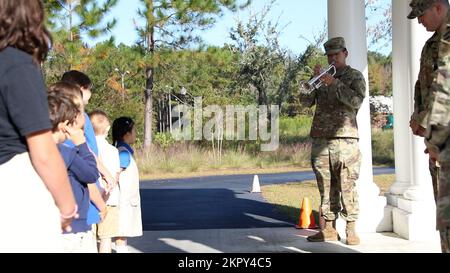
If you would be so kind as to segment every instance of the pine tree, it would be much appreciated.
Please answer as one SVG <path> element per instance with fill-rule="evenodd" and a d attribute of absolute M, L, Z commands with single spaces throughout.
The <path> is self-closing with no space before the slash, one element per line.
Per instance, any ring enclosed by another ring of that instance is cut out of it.
<path fill-rule="evenodd" d="M 91 49 L 86 45 L 86 40 L 97 38 L 110 32 L 116 23 L 116 19 L 105 20 L 105 18 L 112 8 L 117 4 L 118 0 L 105 0 L 100 6 L 96 0 L 43 0 L 46 11 L 47 19 L 47 25 L 52 33 L 53 39 L 53 45 L 52 50 L 49 55 L 48 61 L 44 64 L 44 72 L 48 80 L 54 81 L 59 79 L 63 72 L 72 69 L 80 70 L 85 72 L 87 69 L 95 60 L 92 55 Z M 113 46 L 113 38 L 110 37 L 108 43 Z"/>
<path fill-rule="evenodd" d="M 137 12 L 145 21 L 145 26 L 136 28 L 142 40 L 138 42 L 146 51 L 150 58 L 154 57 L 155 50 L 159 47 L 181 48 L 194 42 L 200 41 L 197 31 L 205 30 L 213 25 L 218 17 L 222 15 L 225 9 L 235 11 L 248 5 L 251 0 L 247 0 L 239 6 L 238 0 L 141 0 L 144 7 Z M 146 69 L 145 108 L 144 137 L 144 149 L 148 149 L 152 142 L 153 97 L 154 81 L 154 64 L 150 63 Z"/>
<path fill-rule="evenodd" d="M 68 34 L 67 40 L 73 42 L 76 40 L 81 40 L 83 34 L 87 36 L 84 38 L 97 38 L 102 35 L 107 34 L 116 25 L 117 21 L 115 18 L 104 23 L 106 16 L 113 7 L 117 4 L 118 0 L 107 0 L 101 5 L 99 7 L 98 0 L 44 0 L 44 4 L 47 11 L 49 25 L 55 31 L 65 30 Z"/>

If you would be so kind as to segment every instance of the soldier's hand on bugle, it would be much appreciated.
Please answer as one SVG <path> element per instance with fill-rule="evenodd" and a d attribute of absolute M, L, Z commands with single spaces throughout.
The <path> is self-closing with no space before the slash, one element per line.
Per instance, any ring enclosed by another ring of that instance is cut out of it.
<path fill-rule="evenodd" d="M 317 76 L 321 74 L 322 70 L 320 65 L 316 65 L 314 69 L 314 76 Z"/>
<path fill-rule="evenodd" d="M 321 81 L 326 85 L 324 86 L 330 86 L 334 84 L 335 80 L 335 78 L 331 75 L 327 73 L 325 74 L 321 77 Z"/>

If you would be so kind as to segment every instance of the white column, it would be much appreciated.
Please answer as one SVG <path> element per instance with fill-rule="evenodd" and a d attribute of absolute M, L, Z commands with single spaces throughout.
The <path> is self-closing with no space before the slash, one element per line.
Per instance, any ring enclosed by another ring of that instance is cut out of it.
<path fill-rule="evenodd" d="M 372 232 L 389 230 L 391 221 L 390 213 L 385 213 L 386 198 L 379 196 L 380 190 L 373 181 L 371 139 L 370 107 L 369 102 L 369 89 L 367 88 L 366 97 L 359 111 L 357 118 L 360 138 L 359 142 L 362 155 L 362 161 L 360 177 L 357 183 L 357 188 L 359 196 L 360 210 L 360 216 L 357 222 L 357 229 L 361 232 Z M 368 86 L 368 71 L 366 34 L 365 5 L 364 0 L 328 0 L 328 37 L 330 38 L 339 36 L 344 37 L 349 54 L 347 64 L 362 72 L 366 80 L 367 87 Z M 343 225 L 338 223 L 338 230 L 343 228 L 339 225 Z"/>
<path fill-rule="evenodd" d="M 389 204 L 394 207 L 393 212 L 393 231 L 406 239 L 418 241 L 436 239 L 435 222 L 435 207 L 433 198 L 431 178 L 428 169 L 428 157 L 424 154 L 425 146 L 422 138 L 413 136 L 409 127 L 410 116 L 414 110 L 414 88 L 420 68 L 420 57 L 423 46 L 432 33 L 426 32 L 425 28 L 416 20 L 410 20 L 406 18 L 410 11 L 409 0 L 392 0 L 393 24 L 393 73 L 395 149 L 396 171 L 396 181 L 392 187 L 388 196 Z"/>
<path fill-rule="evenodd" d="M 429 157 L 423 152 L 426 149 L 423 138 L 414 136 L 410 133 L 412 149 L 411 166 L 412 164 L 412 180 L 411 186 L 405 191 L 404 196 L 409 199 L 414 200 L 421 200 L 428 199 L 427 194 L 432 194 L 430 190 L 426 195 L 424 191 L 432 189 L 431 185 L 431 177 L 429 173 L 428 166 Z M 410 98 L 409 102 L 411 107 L 409 114 L 412 114 L 414 107 L 414 87 L 417 80 L 420 69 L 420 61 L 422 49 L 424 44 L 432 35 L 432 33 L 426 31 L 426 29 L 415 20 L 408 20 L 408 29 L 410 34 L 409 39 L 410 53 L 410 74 L 409 79 L 411 80 L 410 84 Z"/>
<path fill-rule="evenodd" d="M 397 0 L 392 2 L 392 22 L 393 28 L 392 32 L 393 40 L 392 48 L 393 68 L 393 96 L 394 118 L 394 138 L 395 162 L 396 182 L 391 186 L 388 198 L 388 203 L 394 206 L 398 206 L 398 197 L 402 195 L 410 185 L 411 181 L 411 160 L 412 156 L 411 151 L 411 137 L 409 125 L 410 115 L 412 111 L 411 102 L 414 98 L 412 93 L 408 91 L 412 89 L 409 72 L 406 68 L 410 67 L 410 54 L 408 50 L 409 46 L 408 21 L 406 17 L 408 13 L 407 0 Z"/>

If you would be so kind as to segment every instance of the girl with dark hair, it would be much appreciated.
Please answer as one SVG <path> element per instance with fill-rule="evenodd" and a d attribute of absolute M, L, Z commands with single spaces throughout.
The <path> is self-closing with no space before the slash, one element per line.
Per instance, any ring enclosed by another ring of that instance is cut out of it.
<path fill-rule="evenodd" d="M 71 231 L 70 223 L 77 215 L 77 208 L 64 163 L 52 137 L 46 88 L 39 65 L 44 61 L 50 46 L 51 38 L 44 25 L 44 14 L 43 5 L 40 0 L 0 0 L 0 81 L 0 213 L 2 221 L 0 232 L 3 236 L 0 246 L 0 252 L 63 252 L 61 230 Z"/>
<path fill-rule="evenodd" d="M 135 237 L 142 236 L 143 232 L 142 227 L 139 187 L 139 174 L 137 166 L 133 158 L 134 151 L 130 145 L 135 143 L 136 139 L 136 130 L 134 121 L 130 118 L 126 117 L 120 117 L 113 122 L 112 130 L 113 144 L 118 148 L 119 152 L 121 172 L 119 178 L 120 195 L 119 210 L 119 229 L 118 233 L 120 237 L 116 238 L 116 252 L 121 253 L 125 253 L 129 252 L 127 245 L 127 241 L 126 237 Z"/>

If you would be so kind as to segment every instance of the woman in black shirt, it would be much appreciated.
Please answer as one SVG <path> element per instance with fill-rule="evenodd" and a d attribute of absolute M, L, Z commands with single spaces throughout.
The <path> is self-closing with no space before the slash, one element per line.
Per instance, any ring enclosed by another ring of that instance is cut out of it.
<path fill-rule="evenodd" d="M 0 0 L 0 70 L 0 214 L 1 218 L 0 233 L 3 237 L 0 243 L 0 252 L 62 252 L 61 237 L 61 229 L 70 229 L 71 220 L 77 216 L 77 209 L 63 161 L 52 138 L 47 101 L 47 92 L 40 69 L 40 65 L 47 55 L 52 38 L 44 25 L 43 3 L 39 0 Z"/>

